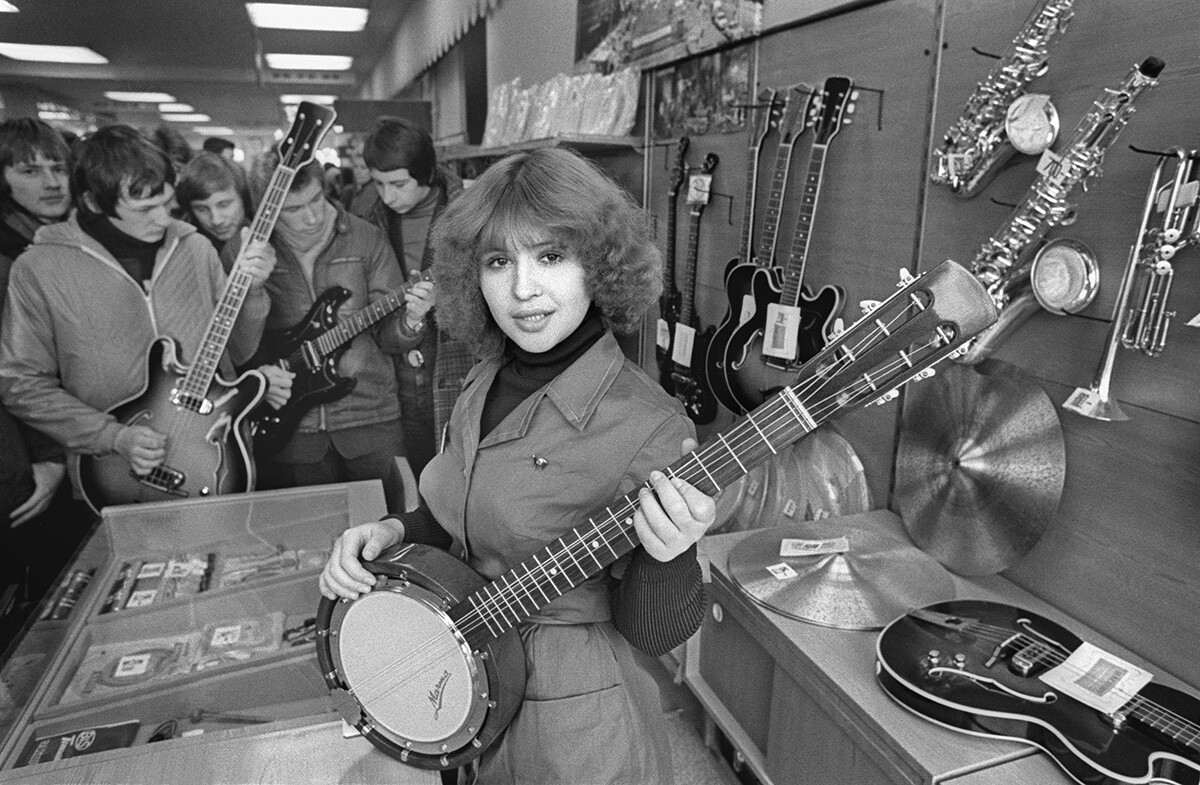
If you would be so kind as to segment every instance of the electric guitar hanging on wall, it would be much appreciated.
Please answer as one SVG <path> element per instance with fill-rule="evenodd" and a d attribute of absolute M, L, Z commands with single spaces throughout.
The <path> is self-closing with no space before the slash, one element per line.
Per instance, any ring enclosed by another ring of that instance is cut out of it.
<path fill-rule="evenodd" d="M 717 154 L 709 153 L 706 157 L 699 173 L 690 175 L 686 202 L 689 206 L 689 231 L 686 261 L 682 268 L 681 305 L 673 344 L 674 350 L 672 355 L 674 394 L 682 402 L 689 417 L 698 424 L 706 424 L 714 420 L 717 412 L 717 402 L 710 388 L 702 381 L 695 369 L 702 364 L 714 331 L 713 326 L 699 334 L 695 303 L 695 283 L 698 258 L 700 219 L 710 197 L 713 172 L 719 160 Z"/>
<path fill-rule="evenodd" d="M 363 566 L 379 578 L 372 589 L 353 600 L 321 600 L 317 614 L 317 657 L 333 703 L 343 719 L 383 752 L 413 767 L 447 770 L 470 762 L 498 740 L 524 700 L 527 672 L 518 625 L 558 597 L 605 569 L 639 545 L 631 518 L 640 506 L 635 490 L 587 516 L 574 528 L 490 582 L 444 550 L 416 544 L 396 544 Z M 823 423 L 858 408 L 898 397 L 898 386 L 933 374 L 932 366 L 957 352 L 968 339 L 995 321 L 997 308 L 982 286 L 965 268 L 948 261 L 914 279 L 907 276 L 898 290 L 844 332 L 801 369 L 793 383 L 700 448 L 663 470 L 712 496 Z"/>
<path fill-rule="evenodd" d="M 82 455 L 75 458 L 83 496 L 94 512 L 108 505 L 197 497 L 253 490 L 256 472 L 251 451 L 248 414 L 264 397 L 267 383 L 262 373 L 251 369 L 229 383 L 216 374 L 238 314 L 253 282 L 250 275 L 240 270 L 247 243 L 239 254 L 190 366 L 179 363 L 177 343 L 168 336 L 159 336 L 149 350 L 147 382 L 140 393 L 110 411 L 122 425 L 145 425 L 167 437 L 166 455 L 162 463 L 145 476 L 134 475 L 127 460 L 117 453 L 102 456 Z M 250 227 L 250 240 L 268 240 L 296 172 L 311 160 L 336 116 L 332 108 L 302 101 L 291 129 L 279 145 L 280 162 L 273 174 Z"/>
<path fill-rule="evenodd" d="M 672 170 L 670 187 L 668 191 L 668 208 L 666 222 L 666 251 L 664 261 L 663 292 L 660 298 L 660 314 L 657 322 L 656 349 L 660 385 L 669 393 L 674 393 L 672 374 L 673 368 L 672 353 L 675 325 L 679 319 L 681 294 L 675 280 L 676 242 L 676 229 L 678 194 L 684 182 L 686 172 L 685 159 L 689 143 L 688 136 L 682 136 L 677 143 L 675 164 Z"/>
<path fill-rule="evenodd" d="M 1059 624 L 1019 608 L 983 600 L 954 600 L 914 610 L 885 627 L 877 642 L 877 677 L 884 690 L 906 709 L 952 730 L 1031 743 L 1045 751 L 1076 781 L 1093 785 L 1152 782 L 1185 785 L 1200 783 L 1200 699 L 1150 680 L 1150 673 L 1087 643 Z"/>
<path fill-rule="evenodd" d="M 825 286 L 815 296 L 803 281 L 810 243 L 812 222 L 820 192 L 828 146 L 852 110 L 852 81 L 845 77 L 831 77 L 825 82 L 823 91 L 810 103 L 810 119 L 814 134 L 791 251 L 786 266 L 755 271 L 751 286 L 756 302 L 753 316 L 740 324 L 731 336 L 725 351 L 725 376 L 731 395 L 743 412 L 754 408 L 774 390 L 788 382 L 800 364 L 814 356 L 823 348 L 844 300 L 844 290 L 835 286 Z"/>
<path fill-rule="evenodd" d="M 723 379 L 723 352 L 715 351 L 718 347 L 722 349 L 728 338 L 743 318 L 743 297 L 740 291 L 741 285 L 737 280 L 731 288 L 730 275 L 742 265 L 756 266 L 754 242 L 755 207 L 760 153 L 763 142 L 772 127 L 776 126 L 782 107 L 773 88 L 764 88 L 760 93 L 748 120 L 749 139 L 743 221 L 738 256 L 728 262 L 724 273 L 725 287 L 729 300 L 725 315 L 716 330 L 704 359 L 702 372 L 706 378 L 706 385 L 723 405 L 732 409 L 737 405 L 729 393 Z M 751 298 L 749 305 L 754 306 Z"/>
<path fill-rule="evenodd" d="M 405 305 L 405 294 L 419 282 L 432 280 L 432 273 L 426 269 L 419 277 L 343 320 L 339 316 L 339 308 L 353 293 L 341 286 L 331 287 L 322 293 L 303 319 L 290 328 L 264 333 L 259 351 L 245 366 L 256 368 L 268 363 L 295 373 L 289 400 L 277 410 L 262 406 L 253 416 L 254 451 L 261 456 L 277 453 L 289 440 L 305 414 L 316 405 L 331 402 L 349 395 L 356 385 L 356 379 L 341 377 L 337 371 L 337 364 L 353 339 Z"/>

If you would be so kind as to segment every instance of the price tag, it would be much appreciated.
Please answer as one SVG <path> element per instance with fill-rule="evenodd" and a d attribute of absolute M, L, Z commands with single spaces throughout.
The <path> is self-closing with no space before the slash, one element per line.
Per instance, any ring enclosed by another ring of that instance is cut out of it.
<path fill-rule="evenodd" d="M 232 625 L 234 626 L 220 627 L 214 629 L 210 642 L 210 646 L 215 647 L 236 645 L 240 640 L 242 632 L 241 625 Z"/>
<path fill-rule="evenodd" d="M 665 351 L 669 349 L 671 340 L 670 331 L 670 326 L 665 319 L 659 318 L 657 320 L 656 343 L 659 348 Z"/>
<path fill-rule="evenodd" d="M 1099 392 L 1088 389 L 1077 388 L 1073 394 L 1063 403 L 1064 407 L 1077 411 L 1081 409 L 1091 410 L 1097 407 L 1101 401 L 1101 397 Z"/>
<path fill-rule="evenodd" d="M 781 563 L 767 567 L 767 570 L 777 579 L 781 581 L 797 577 L 798 574 L 786 563 Z"/>
<path fill-rule="evenodd" d="M 1064 662 L 1041 675 L 1040 680 L 1098 711 L 1110 716 L 1132 699 L 1154 677 L 1148 671 L 1085 642 L 1070 655 Z"/>
<path fill-rule="evenodd" d="M 1048 148 L 1042 152 L 1035 169 L 1039 175 L 1047 176 L 1056 179 L 1063 173 L 1060 164 L 1063 158 Z"/>
<path fill-rule="evenodd" d="M 137 580 L 156 578 L 163 574 L 167 566 L 165 562 L 150 562 L 142 564 L 136 576 Z"/>
<path fill-rule="evenodd" d="M 193 566 L 191 561 L 171 561 L 168 565 L 164 574 L 167 579 L 188 577 L 192 576 Z"/>
<path fill-rule="evenodd" d="M 765 335 L 762 354 L 786 360 L 793 360 L 797 357 L 798 335 L 800 324 L 800 308 L 772 303 L 767 306 Z"/>
<path fill-rule="evenodd" d="M 157 589 L 145 589 L 132 592 L 124 607 L 127 608 L 142 607 L 147 606 L 152 604 L 157 594 Z"/>
<path fill-rule="evenodd" d="M 792 556 L 809 556 L 848 552 L 850 548 L 848 538 L 843 536 L 838 538 L 818 540 L 787 538 L 781 540 L 780 555 L 785 557 Z"/>
<path fill-rule="evenodd" d="M 137 654 L 126 655 L 120 658 L 114 670 L 114 677 L 131 677 L 144 675 L 149 669 L 151 659 L 151 655 L 147 653 Z"/>
<path fill-rule="evenodd" d="M 709 200 L 713 176 L 710 174 L 697 174 L 689 176 L 688 189 L 686 200 L 689 204 L 706 204 Z"/>
<path fill-rule="evenodd" d="M 757 309 L 755 298 L 749 294 L 743 295 L 739 318 L 739 325 L 743 324 L 753 317 Z"/>
<path fill-rule="evenodd" d="M 693 349 L 696 330 L 692 327 L 682 323 L 677 323 L 675 327 L 674 348 L 672 354 L 672 361 L 690 369 L 692 363 Z"/>

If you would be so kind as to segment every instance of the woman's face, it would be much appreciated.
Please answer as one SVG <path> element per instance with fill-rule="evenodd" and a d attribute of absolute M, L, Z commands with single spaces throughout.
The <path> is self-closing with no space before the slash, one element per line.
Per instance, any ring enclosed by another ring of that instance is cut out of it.
<path fill-rule="evenodd" d="M 504 334 L 525 351 L 536 353 L 548 351 L 574 332 L 584 319 L 591 302 L 584 268 L 572 251 L 552 238 L 533 238 L 528 245 L 517 241 L 509 247 L 489 249 L 481 256 L 480 281 L 482 293 L 495 320 Z"/>

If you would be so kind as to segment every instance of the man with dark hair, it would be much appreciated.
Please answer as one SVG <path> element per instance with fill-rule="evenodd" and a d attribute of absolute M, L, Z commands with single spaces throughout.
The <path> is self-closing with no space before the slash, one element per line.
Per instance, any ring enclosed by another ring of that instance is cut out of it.
<path fill-rule="evenodd" d="M 184 219 L 193 224 L 218 250 L 224 269 L 228 273 L 236 257 L 237 242 L 230 242 L 247 223 L 246 206 L 249 200 L 242 178 L 233 163 L 216 153 L 201 151 L 181 170 L 176 189 L 176 198 L 184 214 Z"/>
<path fill-rule="evenodd" d="M 227 139 L 219 137 L 207 137 L 202 143 L 202 149 L 221 156 L 232 162 L 236 147 L 235 143 Z"/>
<path fill-rule="evenodd" d="M 370 220 L 370 215 L 379 203 L 379 195 L 363 157 L 363 148 L 365 137 L 356 134 L 347 143 L 341 152 L 351 171 L 352 183 L 343 192 L 343 207 L 353 214 Z"/>
<path fill-rule="evenodd" d="M 413 278 L 429 268 L 433 259 L 429 236 L 434 222 L 448 202 L 462 190 L 461 179 L 438 166 L 431 137 L 425 130 L 398 119 L 382 117 L 364 144 L 363 157 L 381 200 L 366 217 L 385 231 L 407 277 Z M 409 309 L 409 319 L 420 339 L 420 345 L 396 361 L 407 451 L 414 470 L 418 474 L 436 453 L 438 441 L 473 360 L 466 348 L 437 328 L 433 308 L 436 303 L 436 286 L 422 284 L 421 296 Z"/>
<path fill-rule="evenodd" d="M 355 337 L 339 361 L 338 373 L 357 382 L 348 396 L 317 406 L 305 415 L 292 439 L 269 461 L 259 461 L 264 483 L 279 487 L 389 478 L 396 458 L 405 454 L 393 365 L 386 355 L 401 353 L 415 344 L 404 332 L 405 308 L 386 316 L 369 330 Z M 384 235 L 376 228 L 326 199 L 322 163 L 313 160 L 298 171 L 285 198 L 271 242 L 280 261 L 266 283 L 271 301 L 268 329 L 290 328 L 304 319 L 318 295 L 333 286 L 345 287 L 352 295 L 340 308 L 343 314 L 359 311 L 402 287 L 405 280 Z M 278 159 L 273 150 L 255 160 L 248 173 L 252 192 L 260 195 L 266 190 Z M 415 485 L 410 476 L 402 476 L 407 487 Z M 407 464 L 401 460 L 402 473 L 407 472 Z"/>
<path fill-rule="evenodd" d="M 71 178 L 75 209 L 65 222 L 41 228 L 28 250 L 13 265 L 0 336 L 0 397 L 13 415 L 51 436 L 72 453 L 122 455 L 136 475 L 146 475 L 164 459 L 167 436 L 148 424 L 123 425 L 106 411 L 140 393 L 146 382 L 148 349 L 157 336 L 167 335 L 176 340 L 182 361 L 194 358 L 226 282 L 214 248 L 189 225 L 169 216 L 174 197 L 175 170 L 167 156 L 134 128 L 116 125 L 103 128 L 77 144 Z M 261 241 L 251 246 L 240 264 L 253 283 L 231 331 L 228 355 L 220 360 L 226 374 L 256 351 L 270 302 L 262 285 L 274 266 L 274 254 Z"/>

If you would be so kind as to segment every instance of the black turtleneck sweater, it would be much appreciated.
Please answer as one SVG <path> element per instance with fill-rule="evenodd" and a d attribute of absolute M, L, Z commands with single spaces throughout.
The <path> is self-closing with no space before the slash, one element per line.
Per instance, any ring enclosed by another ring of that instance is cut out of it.
<path fill-rule="evenodd" d="M 82 230 L 102 245 L 121 265 L 131 278 L 143 286 L 151 277 L 157 254 L 163 243 L 162 239 L 155 242 L 142 241 L 125 233 L 115 226 L 106 215 L 89 211 L 81 208 L 78 213 L 78 222 Z"/>

